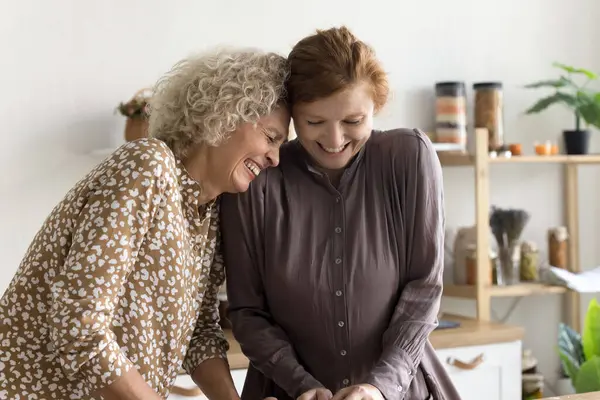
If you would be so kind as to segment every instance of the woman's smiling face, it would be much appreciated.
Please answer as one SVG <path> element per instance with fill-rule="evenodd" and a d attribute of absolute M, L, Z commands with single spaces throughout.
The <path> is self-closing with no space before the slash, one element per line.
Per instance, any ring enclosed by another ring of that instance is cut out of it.
<path fill-rule="evenodd" d="M 358 84 L 349 87 L 328 97 L 305 103 L 298 103 L 293 106 L 293 120 L 298 140 L 318 165 L 326 171 L 337 171 L 345 168 L 354 155 L 358 153 L 370 137 L 373 125 L 374 103 L 371 90 L 368 84 Z"/>

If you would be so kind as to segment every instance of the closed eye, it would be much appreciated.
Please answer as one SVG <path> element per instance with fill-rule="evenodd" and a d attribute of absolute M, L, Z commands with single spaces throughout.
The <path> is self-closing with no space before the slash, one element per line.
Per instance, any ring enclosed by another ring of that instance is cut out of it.
<path fill-rule="evenodd" d="M 351 125 L 357 125 L 361 123 L 363 121 L 359 119 L 360 120 L 348 120 L 342 121 L 345 123 Z"/>
<path fill-rule="evenodd" d="M 271 144 L 273 144 L 277 142 L 277 139 L 273 136 L 266 130 L 264 130 L 263 133 L 267 139 L 267 141 Z"/>
<path fill-rule="evenodd" d="M 318 125 L 323 123 L 323 121 L 307 121 L 307 124 L 310 125 Z"/>

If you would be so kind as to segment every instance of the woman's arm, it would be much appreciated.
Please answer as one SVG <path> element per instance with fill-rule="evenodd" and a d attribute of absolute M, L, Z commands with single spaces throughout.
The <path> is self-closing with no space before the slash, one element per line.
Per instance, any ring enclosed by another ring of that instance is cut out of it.
<path fill-rule="evenodd" d="M 270 171 L 266 171 L 255 181 L 247 192 L 237 195 L 226 195 L 222 198 L 221 215 L 224 257 L 227 275 L 227 289 L 229 304 L 229 316 L 233 326 L 234 335 L 240 343 L 243 352 L 251 361 L 253 366 L 294 398 L 311 389 L 324 387 L 300 365 L 292 345 L 284 331 L 278 326 L 270 315 L 263 287 L 261 273 L 264 261 L 264 252 L 270 250 L 264 243 L 264 220 L 268 211 L 264 209 L 264 183 Z M 270 239 L 274 242 L 269 246 L 278 246 L 276 237 Z"/>
<path fill-rule="evenodd" d="M 156 144 L 153 150 L 163 157 L 141 157 L 137 148 L 132 147 L 121 150 L 105 163 L 106 173 L 99 179 L 100 183 L 88 197 L 79 214 L 73 222 L 74 228 L 71 245 L 62 268 L 58 268 L 51 287 L 51 306 L 48 311 L 49 333 L 54 351 L 66 376 L 82 381 L 90 389 L 90 393 L 101 391 L 112 399 L 142 399 L 152 398 L 152 393 L 159 398 L 141 377 L 130 360 L 123 353 L 111 328 L 114 310 L 119 299 L 118 295 L 134 265 L 141 243 L 167 190 L 170 190 L 168 157 L 164 148 Z"/>
<path fill-rule="evenodd" d="M 227 360 L 228 343 L 219 324 L 218 300 L 217 295 L 225 278 L 225 274 L 220 247 L 220 234 L 215 241 L 215 253 L 209 276 L 209 280 L 202 299 L 201 307 L 194 332 L 182 366 L 191 375 L 194 381 L 200 388 L 205 396 L 212 400 L 237 400 L 239 396 L 234 385 Z"/>
<path fill-rule="evenodd" d="M 373 369 L 367 382 L 378 388 L 387 399 L 403 399 L 408 389 L 423 355 L 424 347 L 429 335 L 436 328 L 442 290 L 443 254 L 444 230 L 445 223 L 442 172 L 438 157 L 429 139 L 421 132 L 415 131 L 414 136 L 409 136 L 395 142 L 398 146 L 394 153 L 406 155 L 396 159 L 396 180 L 404 186 L 398 190 L 405 196 L 406 201 L 402 211 L 405 216 L 405 243 L 399 243 L 398 246 L 406 246 L 407 274 L 406 283 L 388 328 L 383 336 L 383 352 L 379 361 Z"/>

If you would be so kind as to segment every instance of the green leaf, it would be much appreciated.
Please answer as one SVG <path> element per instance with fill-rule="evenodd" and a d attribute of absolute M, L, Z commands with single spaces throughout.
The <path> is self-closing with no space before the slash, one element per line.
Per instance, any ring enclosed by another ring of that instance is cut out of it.
<path fill-rule="evenodd" d="M 574 382 L 581 366 L 585 361 L 582 344 L 582 339 L 580 334 L 564 323 L 560 323 L 558 331 L 558 350 L 562 365 L 565 372 L 572 380 Z"/>
<path fill-rule="evenodd" d="M 557 88 L 561 88 L 567 86 L 569 86 L 573 84 L 570 80 L 564 77 L 559 78 L 561 79 L 551 80 L 544 80 L 525 85 L 524 87 L 527 88 L 540 88 L 544 87 Z"/>
<path fill-rule="evenodd" d="M 594 356 L 600 356 L 600 306 L 594 297 L 589 304 L 584 323 L 584 330 L 582 336 L 582 342 L 585 359 L 590 360 Z"/>
<path fill-rule="evenodd" d="M 560 352 L 559 354 L 560 360 L 564 370 L 565 374 L 570 378 L 571 378 L 572 382 L 575 382 L 577 375 L 579 371 L 579 368 L 577 368 L 572 358 L 571 358 L 567 355 L 564 353 Z"/>
<path fill-rule="evenodd" d="M 597 74 L 594 73 L 588 70 L 581 68 L 577 68 L 560 63 L 556 62 L 552 65 L 563 70 L 569 73 L 576 74 L 582 74 L 586 76 L 588 78 L 592 80 L 593 79 L 597 79 Z"/>
<path fill-rule="evenodd" d="M 577 108 L 577 100 L 574 96 L 561 92 L 557 92 L 541 99 L 533 105 L 533 106 L 526 110 L 526 114 L 531 114 L 538 113 L 544 110 L 553 104 L 561 102 L 566 103 L 566 105 L 572 108 Z"/>
<path fill-rule="evenodd" d="M 600 104 L 596 103 L 594 99 L 580 99 L 580 105 L 578 109 L 580 115 L 587 124 L 597 126 L 600 124 Z"/>
<path fill-rule="evenodd" d="M 587 393 L 600 391 L 600 357 L 594 355 L 583 364 L 580 369 L 574 384 L 575 389 L 577 393 Z"/>

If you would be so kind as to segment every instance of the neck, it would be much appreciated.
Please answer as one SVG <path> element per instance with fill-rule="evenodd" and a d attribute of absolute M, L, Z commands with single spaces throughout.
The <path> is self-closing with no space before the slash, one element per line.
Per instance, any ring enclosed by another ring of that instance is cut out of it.
<path fill-rule="evenodd" d="M 188 156 L 182 160 L 183 164 L 191 178 L 198 182 L 201 188 L 198 200 L 200 204 L 205 204 L 211 201 L 217 197 L 223 192 L 217 182 L 214 182 L 214 174 L 211 180 L 211 174 L 208 174 L 210 161 L 210 147 L 205 145 L 200 145 L 192 150 Z"/>

